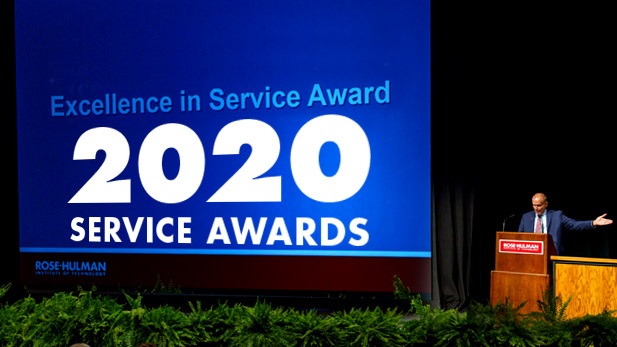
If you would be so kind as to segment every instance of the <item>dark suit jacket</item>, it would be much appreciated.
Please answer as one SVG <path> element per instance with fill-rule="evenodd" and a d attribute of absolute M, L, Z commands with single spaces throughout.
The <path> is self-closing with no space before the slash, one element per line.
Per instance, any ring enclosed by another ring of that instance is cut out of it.
<path fill-rule="evenodd" d="M 576 231 L 589 230 L 594 228 L 592 221 L 577 221 L 564 215 L 562 211 L 558 211 L 546 210 L 547 215 L 546 218 L 547 222 L 546 229 L 548 233 L 552 236 L 557 254 L 563 254 L 562 234 L 562 230 L 574 230 Z M 529 232 L 533 233 L 535 230 L 534 219 L 535 221 L 535 212 L 531 211 L 523 215 L 519 227 L 519 232 Z"/>

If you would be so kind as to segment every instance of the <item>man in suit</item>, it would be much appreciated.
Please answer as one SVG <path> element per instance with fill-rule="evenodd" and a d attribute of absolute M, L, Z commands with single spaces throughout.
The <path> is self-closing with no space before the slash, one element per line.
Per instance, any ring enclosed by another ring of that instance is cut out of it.
<path fill-rule="evenodd" d="M 605 218 L 606 214 L 601 215 L 594 220 L 584 221 L 577 221 L 566 216 L 560 211 L 547 210 L 548 202 L 546 195 L 542 193 L 537 193 L 532 198 L 533 211 L 526 213 L 522 216 L 518 232 L 544 233 L 548 233 L 552 236 L 557 254 L 563 254 L 563 245 L 561 241 L 562 234 L 562 230 L 572 230 L 579 231 L 595 229 L 596 226 L 611 225 L 613 221 Z"/>

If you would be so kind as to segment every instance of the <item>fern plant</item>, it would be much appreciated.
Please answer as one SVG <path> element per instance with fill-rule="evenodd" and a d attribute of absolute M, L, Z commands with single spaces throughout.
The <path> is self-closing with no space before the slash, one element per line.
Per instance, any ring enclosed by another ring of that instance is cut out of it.
<path fill-rule="evenodd" d="M 90 291 L 83 291 L 78 294 L 75 304 L 74 311 L 70 314 L 79 319 L 74 324 L 74 340 L 86 342 L 90 345 L 101 346 L 109 346 L 113 344 L 109 334 L 120 320 L 122 313 L 122 306 L 112 298 L 95 295 Z"/>
<path fill-rule="evenodd" d="M 540 339 L 531 328 L 531 321 L 521 314 L 520 309 L 527 303 L 525 302 L 515 307 L 506 299 L 504 303 L 499 302 L 494 307 L 488 306 L 492 309 L 495 322 L 489 338 L 489 343 L 493 346 L 500 346 L 519 347 L 536 346 L 541 343 Z"/>
<path fill-rule="evenodd" d="M 407 331 L 408 339 L 415 343 L 422 343 L 427 346 L 434 346 L 438 344 L 443 337 L 441 335 L 451 321 L 451 316 L 459 313 L 455 309 L 448 310 L 438 309 L 440 308 L 431 309 L 429 305 L 425 305 L 418 308 L 414 311 L 417 314 L 416 319 L 411 320 L 405 324 Z"/>
<path fill-rule="evenodd" d="M 127 309 L 123 310 L 117 318 L 117 323 L 110 334 L 113 345 L 127 347 L 132 347 L 137 344 L 139 335 L 138 330 L 142 319 L 146 311 L 142 304 L 142 296 L 138 294 L 136 298 L 134 298 L 125 293 L 124 296 L 128 304 Z"/>
<path fill-rule="evenodd" d="M 196 303 L 189 302 L 190 311 L 188 317 L 190 329 L 196 341 L 207 343 L 221 343 L 228 340 L 234 327 L 234 320 L 235 316 L 234 311 L 238 309 L 237 307 L 231 307 L 226 303 L 219 303 L 217 307 L 211 307 L 207 309 L 202 308 L 201 302 L 197 301 Z"/>
<path fill-rule="evenodd" d="M 99 295 L 93 291 L 80 291 L 76 293 L 57 293 L 38 302 L 29 296 L 0 306 L 0 346 L 67 346 L 78 341 L 99 347 L 133 347 L 142 342 L 149 342 L 159 346 L 194 346 L 209 345 L 236 346 L 503 346 L 547 346 L 560 347 L 583 346 L 617 346 L 617 318 L 614 311 L 569 320 L 565 312 L 570 300 L 563 301 L 560 297 L 552 297 L 548 290 L 538 304 L 538 312 L 527 315 L 519 313 L 524 304 L 514 307 L 511 302 L 499 303 L 494 306 L 472 303 L 467 311 L 433 309 L 399 282 L 399 295 L 410 303 L 410 310 L 404 315 L 397 310 L 357 309 L 329 314 L 321 314 L 316 311 L 299 311 L 281 308 L 259 301 L 253 306 L 220 304 L 204 310 L 199 303 L 189 303 L 190 313 L 167 305 L 154 308 L 145 307 L 139 294 L 135 297 L 125 295 L 126 302 L 121 304 L 115 299 Z M 10 285 L 0 286 L 0 299 L 9 290 Z"/>
<path fill-rule="evenodd" d="M 367 309 L 363 311 L 359 309 L 352 309 L 348 312 L 337 312 L 334 317 L 337 321 L 340 332 L 340 339 L 345 345 L 352 346 L 404 346 L 409 343 L 405 335 L 406 331 L 401 324 L 402 315 L 396 311 L 389 309 L 384 311 L 378 307 L 373 310 Z"/>
<path fill-rule="evenodd" d="M 275 346 L 289 346 L 293 344 L 294 338 L 290 328 L 289 312 L 281 308 L 274 308 L 269 304 L 259 301 L 252 307 L 242 307 L 234 312 L 234 322 L 235 326 L 228 339 L 229 346 L 245 346 L 249 347 L 256 346 L 264 347 Z"/>
<path fill-rule="evenodd" d="M 466 313 L 461 313 L 454 310 L 448 312 L 444 324 L 438 329 L 433 328 L 436 340 L 435 346 L 455 346 L 459 347 L 466 346 L 483 346 L 490 347 L 489 338 L 491 329 L 493 328 L 495 321 L 493 316 L 487 313 L 483 306 L 478 304 L 472 303 Z"/>
<path fill-rule="evenodd" d="M 529 314 L 529 316 L 533 321 L 533 329 L 541 340 L 543 345 L 558 347 L 570 347 L 574 341 L 574 331 L 570 322 L 567 318 L 566 310 L 572 296 L 565 301 L 559 296 L 553 296 L 551 288 L 547 288 L 542 295 L 542 299 L 537 301 L 538 306 L 538 310 Z"/>
<path fill-rule="evenodd" d="M 542 300 L 537 300 L 538 310 L 529 314 L 532 318 L 540 319 L 552 323 L 559 323 L 567 320 L 566 311 L 567 307 L 572 298 L 572 295 L 564 302 L 560 296 L 552 296 L 552 288 L 547 288 L 542 294 Z"/>
<path fill-rule="evenodd" d="M 393 276 L 394 297 L 395 299 L 404 300 L 410 301 L 414 299 L 415 297 L 412 293 L 409 287 L 405 286 L 401 279 L 396 275 Z"/>
<path fill-rule="evenodd" d="M 582 346 L 592 346 L 596 347 L 611 346 L 617 346 L 617 317 L 612 316 L 616 311 L 609 311 L 605 310 L 601 313 L 596 315 L 587 315 L 583 317 L 575 319 L 572 322 L 573 329 L 575 332 L 575 338 L 580 339 Z"/>
<path fill-rule="evenodd" d="M 13 284 L 10 283 L 0 286 L 0 299 L 4 297 L 8 292 L 12 285 Z"/>
<path fill-rule="evenodd" d="M 324 316 L 320 315 L 316 310 L 302 312 L 292 312 L 290 318 L 292 322 L 291 328 L 295 336 L 295 345 L 305 347 L 335 346 L 340 345 L 339 340 L 339 333 L 336 320 L 330 315 Z"/>
<path fill-rule="evenodd" d="M 24 345 L 35 340 L 35 333 L 33 330 L 32 318 L 37 305 L 34 299 L 30 297 L 26 297 L 17 301 L 11 305 L 5 304 L 0 311 L 0 345 L 5 346 L 11 346 Z"/>
<path fill-rule="evenodd" d="M 138 341 L 152 343 L 160 347 L 179 347 L 191 345 L 194 340 L 194 335 L 189 328 L 190 322 L 189 318 L 182 312 L 168 305 L 164 305 L 156 308 L 146 310 L 140 322 L 138 338 Z"/>

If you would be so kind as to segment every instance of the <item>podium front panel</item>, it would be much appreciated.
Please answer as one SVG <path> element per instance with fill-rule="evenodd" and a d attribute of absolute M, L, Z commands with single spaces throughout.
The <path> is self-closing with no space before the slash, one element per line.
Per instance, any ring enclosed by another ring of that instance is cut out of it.
<path fill-rule="evenodd" d="M 570 300 L 566 310 L 567 316 L 571 318 L 600 314 L 605 310 L 610 311 L 617 310 L 617 259 L 588 258 L 555 256 L 553 260 L 554 271 L 553 284 L 555 295 L 561 297 L 562 301 Z M 617 312 L 612 315 L 617 316 Z"/>
<path fill-rule="evenodd" d="M 525 273 L 540 274 L 548 274 L 549 270 L 548 263 L 549 257 L 553 252 L 554 247 L 550 235 L 544 234 L 509 232 L 497 232 L 495 254 L 495 271 L 501 271 Z"/>

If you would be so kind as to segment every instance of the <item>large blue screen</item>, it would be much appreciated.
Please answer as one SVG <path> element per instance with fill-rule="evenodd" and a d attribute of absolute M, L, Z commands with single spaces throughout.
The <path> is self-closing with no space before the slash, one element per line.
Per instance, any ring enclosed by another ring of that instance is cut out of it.
<path fill-rule="evenodd" d="M 15 5 L 20 228 L 21 253 L 96 253 L 402 257 L 430 257 L 430 12 L 428 1 L 136 1 L 17 1 Z"/>

